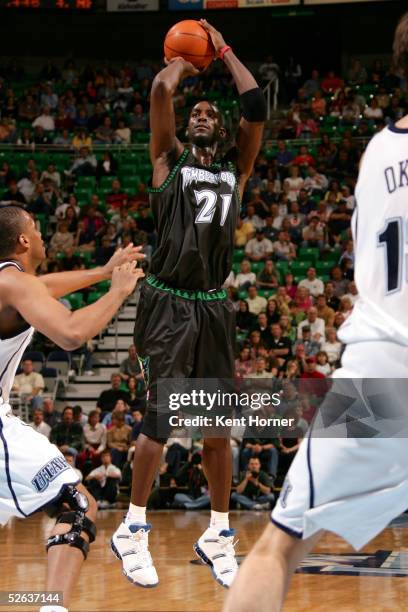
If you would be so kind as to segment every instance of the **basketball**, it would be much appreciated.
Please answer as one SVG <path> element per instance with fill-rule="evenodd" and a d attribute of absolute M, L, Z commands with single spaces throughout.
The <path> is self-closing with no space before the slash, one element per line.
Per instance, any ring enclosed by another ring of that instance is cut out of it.
<path fill-rule="evenodd" d="M 202 70 L 208 67 L 215 55 L 215 51 L 209 35 L 199 22 L 194 20 L 184 20 L 175 24 L 168 32 L 165 38 L 164 45 L 164 53 L 167 60 L 180 56 L 191 63 L 198 69 Z"/>

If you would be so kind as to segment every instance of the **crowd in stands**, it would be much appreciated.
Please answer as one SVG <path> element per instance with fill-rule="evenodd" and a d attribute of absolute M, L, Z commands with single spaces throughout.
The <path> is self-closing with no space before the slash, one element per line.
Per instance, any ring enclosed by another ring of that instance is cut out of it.
<path fill-rule="evenodd" d="M 354 59 L 345 79 L 332 72 L 322 77 L 316 69 L 307 80 L 296 61 L 282 74 L 271 57 L 261 66 L 260 75 L 266 83 L 274 73 L 284 80 L 287 108 L 274 116 L 267 126 L 268 139 L 257 160 L 246 187 L 236 231 L 234 261 L 225 285 L 237 311 L 236 380 L 282 381 L 284 415 L 293 415 L 295 426 L 274 439 L 240 432 L 231 439 L 235 485 L 232 501 L 237 507 L 263 509 L 273 504 L 273 487 L 283 479 L 315 410 L 306 382 L 324 380 L 339 366 L 342 348 L 336 333 L 352 311 L 358 294 L 354 279 L 354 252 L 351 228 L 358 165 L 369 136 L 406 113 L 406 92 L 397 76 L 377 61 L 370 71 Z M 27 87 L 26 78 L 16 67 L 0 69 L 0 143 L 15 143 L 21 147 L 0 152 L 0 201 L 21 203 L 33 216 L 48 241 L 47 255 L 40 272 L 72 270 L 106 263 L 116 248 L 133 242 L 144 246 L 147 267 L 157 242 L 146 186 L 150 171 L 147 150 L 127 151 L 128 144 L 148 142 L 149 88 L 157 67 L 146 65 L 135 68 L 79 68 L 69 61 L 61 70 L 49 63 Z M 144 380 L 134 346 L 111 380 L 111 388 L 102 392 L 95 409 L 85 416 L 79 406 L 67 407 L 57 415 L 51 399 L 42 396 L 44 382 L 27 359 L 15 381 L 15 391 L 28 397 L 32 411 L 32 426 L 59 446 L 103 507 L 115 502 L 119 482 L 130 484 L 133 447 L 141 428 L 145 406 Z M 170 505 L 192 509 L 209 506 L 208 488 L 201 464 L 202 443 L 176 430 L 164 449 L 160 475 L 150 501 L 152 506 Z M 210 73 L 187 79 L 174 99 L 179 129 L 183 124 L 186 105 L 206 94 L 233 117 L 236 102 L 230 98 L 231 81 L 223 66 L 216 64 Z M 66 297 L 66 307 L 77 308 L 96 299 L 109 287 L 106 283 Z M 87 372 L 93 370 L 91 347 L 83 347 Z M 69 150 L 64 156 L 46 149 L 51 142 Z M 41 339 L 41 351 L 55 349 Z"/>

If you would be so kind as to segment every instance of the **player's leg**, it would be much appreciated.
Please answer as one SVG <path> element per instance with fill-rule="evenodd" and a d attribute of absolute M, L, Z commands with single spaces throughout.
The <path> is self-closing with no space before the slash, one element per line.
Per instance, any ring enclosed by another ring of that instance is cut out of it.
<path fill-rule="evenodd" d="M 229 587 L 233 580 L 238 569 L 235 557 L 234 540 L 235 531 L 229 527 L 229 509 L 232 475 L 232 454 L 228 430 L 224 429 L 218 434 L 216 430 L 204 431 L 203 468 L 208 481 L 211 498 L 211 512 L 210 525 L 195 544 L 194 549 L 202 561 L 211 567 L 213 575 L 222 586 Z M 234 377 L 235 313 L 231 303 L 227 300 L 204 302 L 200 305 L 200 335 L 196 350 L 196 359 L 193 377 L 218 379 L 221 387 L 229 387 Z M 217 407 L 218 414 L 224 413 L 224 407 Z"/>
<path fill-rule="evenodd" d="M 226 600 L 223 610 L 225 612 L 251 612 L 256 608 L 257 612 L 277 612 L 281 610 L 289 585 L 291 577 L 301 561 L 315 545 L 321 536 L 320 532 L 305 540 L 289 535 L 274 525 L 269 524 L 242 565 Z"/>
<path fill-rule="evenodd" d="M 73 532 L 75 526 L 81 519 L 81 510 L 73 510 L 75 504 L 71 503 L 66 505 L 65 511 L 61 512 L 59 520 L 65 522 L 57 522 L 50 535 L 48 542 L 48 561 L 46 591 L 57 591 L 63 593 L 63 605 L 67 609 L 74 586 L 78 579 L 81 567 L 86 557 L 87 546 L 82 543 L 79 538 L 83 539 L 87 544 L 92 540 L 94 531 L 91 525 L 95 522 L 97 510 L 96 502 L 83 485 L 79 484 L 74 488 L 84 495 L 87 501 L 88 508 L 84 515 L 88 521 L 84 522 L 85 531 L 79 527 Z M 51 544 L 55 541 L 58 542 L 58 536 L 62 536 L 70 532 L 79 534 L 78 543 L 79 547 L 72 544 Z M 65 520 L 71 521 L 67 524 Z"/>
<path fill-rule="evenodd" d="M 152 485 L 161 461 L 163 445 L 170 433 L 168 406 L 159 403 L 157 384 L 158 378 L 184 378 L 189 376 L 193 359 L 193 352 L 196 334 L 195 329 L 194 302 L 174 295 L 168 291 L 154 288 L 146 283 L 142 289 L 135 325 L 135 344 L 144 368 L 144 373 L 149 392 L 149 397 L 141 434 L 136 441 L 133 464 L 131 501 L 127 515 L 112 537 L 111 546 L 114 553 L 122 562 L 124 575 L 133 583 L 146 588 L 158 585 L 158 577 L 148 550 L 148 538 L 151 527 L 146 518 L 146 508 Z"/>

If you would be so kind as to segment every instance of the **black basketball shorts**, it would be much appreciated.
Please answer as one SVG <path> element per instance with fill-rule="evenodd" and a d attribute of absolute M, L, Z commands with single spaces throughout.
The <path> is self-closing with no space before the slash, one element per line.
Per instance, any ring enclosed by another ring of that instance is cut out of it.
<path fill-rule="evenodd" d="M 169 287 L 150 274 L 142 285 L 140 299 L 137 310 L 134 338 L 139 358 L 143 366 L 148 392 L 148 401 L 141 432 L 154 439 L 165 440 L 170 434 L 171 428 L 168 423 L 168 414 L 163 414 L 163 406 L 158 411 L 157 400 L 157 379 L 162 378 L 216 378 L 233 380 L 234 376 L 235 346 L 235 310 L 224 289 L 207 292 L 199 291 L 188 291 Z"/>

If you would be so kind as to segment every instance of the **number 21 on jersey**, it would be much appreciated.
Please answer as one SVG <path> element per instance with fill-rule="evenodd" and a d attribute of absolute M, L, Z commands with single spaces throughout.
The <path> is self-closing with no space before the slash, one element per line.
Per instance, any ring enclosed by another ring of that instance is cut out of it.
<path fill-rule="evenodd" d="M 211 190 L 199 190 L 201 191 L 194 190 L 197 206 L 202 205 L 196 216 L 195 223 L 210 223 L 212 222 L 217 205 L 218 194 Z M 221 215 L 220 226 L 223 226 L 227 217 L 232 198 L 232 194 L 220 194 L 221 202 Z"/>

